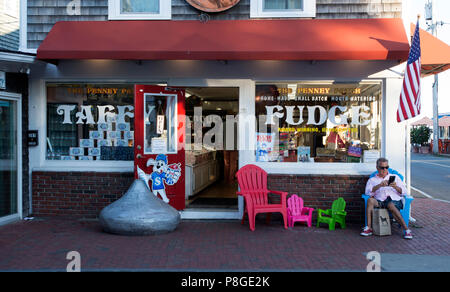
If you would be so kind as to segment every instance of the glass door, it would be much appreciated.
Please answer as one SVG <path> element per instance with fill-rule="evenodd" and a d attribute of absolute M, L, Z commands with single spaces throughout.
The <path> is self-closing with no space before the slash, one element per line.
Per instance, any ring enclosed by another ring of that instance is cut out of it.
<path fill-rule="evenodd" d="M 134 161 L 135 167 L 135 178 L 141 178 L 145 180 L 150 190 L 158 197 L 178 210 L 183 210 L 185 206 L 185 105 L 185 95 L 184 90 L 169 90 L 164 87 L 145 85 L 135 85 L 135 157 Z"/>
<path fill-rule="evenodd" d="M 0 218 L 19 213 L 18 204 L 18 177 L 19 173 L 18 152 L 18 134 L 17 101 L 14 100 L 4 99 L 0 95 Z"/>

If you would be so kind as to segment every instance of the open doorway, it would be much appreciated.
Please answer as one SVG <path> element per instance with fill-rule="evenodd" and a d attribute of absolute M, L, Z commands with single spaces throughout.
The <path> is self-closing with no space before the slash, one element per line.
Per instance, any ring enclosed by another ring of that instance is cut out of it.
<path fill-rule="evenodd" d="M 197 210 L 206 209 L 238 210 L 238 199 L 236 192 L 238 188 L 235 176 L 238 169 L 237 132 L 238 128 L 235 122 L 227 122 L 227 117 L 236 117 L 239 110 L 239 87 L 185 87 L 186 97 L 186 114 L 190 125 L 186 124 L 186 209 Z"/>

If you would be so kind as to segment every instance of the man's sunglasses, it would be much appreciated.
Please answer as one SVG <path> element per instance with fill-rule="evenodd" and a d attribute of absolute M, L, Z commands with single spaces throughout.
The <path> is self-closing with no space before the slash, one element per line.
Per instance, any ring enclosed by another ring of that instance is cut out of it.
<path fill-rule="evenodd" d="M 384 169 L 389 169 L 389 166 L 385 166 L 385 167 L 380 166 L 377 168 Z"/>

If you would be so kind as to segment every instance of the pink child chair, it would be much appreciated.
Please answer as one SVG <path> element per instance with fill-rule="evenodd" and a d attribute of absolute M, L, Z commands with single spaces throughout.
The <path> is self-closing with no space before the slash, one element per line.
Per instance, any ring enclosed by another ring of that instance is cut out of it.
<path fill-rule="evenodd" d="M 288 225 L 289 227 L 293 227 L 295 222 L 306 222 L 308 227 L 311 227 L 312 221 L 312 213 L 314 209 L 312 208 L 304 207 L 303 204 L 303 199 L 295 194 L 293 194 L 287 201 L 288 208 L 287 209 Z"/>

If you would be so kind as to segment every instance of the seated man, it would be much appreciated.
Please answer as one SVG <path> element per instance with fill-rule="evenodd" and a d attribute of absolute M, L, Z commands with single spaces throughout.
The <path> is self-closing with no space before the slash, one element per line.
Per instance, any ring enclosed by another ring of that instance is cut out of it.
<path fill-rule="evenodd" d="M 376 163 L 378 172 L 378 174 L 368 180 L 365 191 L 367 195 L 371 196 L 367 202 L 367 208 L 366 212 L 367 216 L 367 222 L 368 226 L 365 226 L 363 230 L 360 234 L 363 236 L 368 236 L 372 235 L 372 212 L 375 207 L 387 208 L 393 215 L 396 221 L 399 222 L 404 230 L 404 239 L 412 239 L 412 235 L 411 230 L 409 230 L 404 221 L 399 210 L 403 208 L 403 204 L 400 198 L 406 194 L 406 189 L 404 183 L 397 175 L 388 173 L 388 160 L 384 158 L 379 158 Z M 389 176 L 395 176 L 395 180 L 390 184 L 388 184 Z"/>

